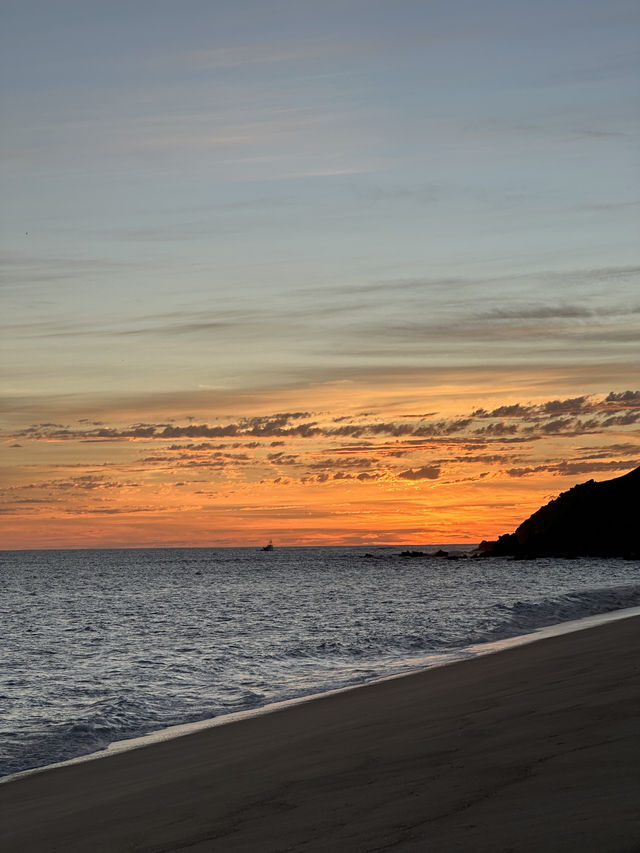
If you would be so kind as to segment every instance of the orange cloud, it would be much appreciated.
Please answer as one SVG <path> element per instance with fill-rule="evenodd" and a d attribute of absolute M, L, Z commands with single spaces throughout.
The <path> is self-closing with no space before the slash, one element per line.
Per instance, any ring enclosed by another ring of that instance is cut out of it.
<path fill-rule="evenodd" d="M 509 530 L 552 495 L 589 476 L 627 470 L 640 463 L 640 392 L 633 390 L 533 400 L 514 399 L 461 411 L 448 400 L 419 399 L 413 412 L 404 404 L 400 413 L 392 407 L 355 407 L 350 410 L 298 408 L 290 411 L 192 420 L 171 415 L 161 420 L 109 423 L 105 416 L 68 422 L 48 420 L 15 429 L 4 438 L 12 448 L 12 463 L 5 471 L 6 486 L 0 498 L 5 547 L 258 544 L 271 536 L 283 544 L 394 542 L 398 543 L 475 542 Z"/>

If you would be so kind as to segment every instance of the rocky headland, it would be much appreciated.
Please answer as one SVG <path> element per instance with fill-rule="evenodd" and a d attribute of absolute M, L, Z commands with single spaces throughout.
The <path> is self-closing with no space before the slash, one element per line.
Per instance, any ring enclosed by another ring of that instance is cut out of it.
<path fill-rule="evenodd" d="M 535 512 L 518 527 L 515 532 L 502 535 L 494 542 L 481 542 L 480 551 L 483 556 L 506 556 L 523 559 L 545 556 L 554 557 L 618 557 L 640 559 L 640 467 L 624 475 L 610 480 L 599 482 L 592 480 L 574 486 Z"/>

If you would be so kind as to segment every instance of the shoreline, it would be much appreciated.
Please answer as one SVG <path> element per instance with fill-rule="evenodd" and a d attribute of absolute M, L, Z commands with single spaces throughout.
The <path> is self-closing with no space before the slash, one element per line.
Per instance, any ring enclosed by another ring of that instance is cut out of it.
<path fill-rule="evenodd" d="M 538 628 L 531 632 L 502 639 L 474 644 L 451 652 L 434 652 L 423 659 L 431 662 L 416 665 L 412 663 L 389 674 L 377 676 L 364 681 L 317 692 L 305 694 L 256 707 L 187 723 L 179 723 L 138 736 L 111 742 L 103 749 L 70 758 L 65 760 L 28 769 L 0 777 L 0 786 L 28 777 L 71 766 L 102 760 L 121 753 L 134 751 L 165 741 L 183 738 L 193 734 L 263 716 L 333 696 L 358 690 L 370 686 L 423 673 L 487 655 L 497 654 L 503 651 L 558 636 L 621 620 L 640 616 L 640 607 L 633 607 L 584 617 Z"/>
<path fill-rule="evenodd" d="M 60 849 L 74 853 L 205 851 L 339 851 L 354 853 L 394 848 L 402 851 L 511 850 L 522 853 L 576 849 L 590 853 L 635 849 L 640 837 L 636 790 L 640 747 L 637 731 L 637 709 L 640 702 L 640 616 L 630 616 L 518 646 L 329 695 L 291 707 L 108 756 L 105 761 L 87 761 L 14 779 L 0 788 L 0 818 L 6 851 L 41 853 Z"/>

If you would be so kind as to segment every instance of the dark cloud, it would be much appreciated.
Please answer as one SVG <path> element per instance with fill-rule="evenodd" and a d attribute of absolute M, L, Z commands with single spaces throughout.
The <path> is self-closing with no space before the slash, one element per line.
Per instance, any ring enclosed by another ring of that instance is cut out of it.
<path fill-rule="evenodd" d="M 398 474 L 398 478 L 408 480 L 418 480 L 427 479 L 434 480 L 439 478 L 440 474 L 440 465 L 428 465 L 417 469 L 409 469 Z"/>
<path fill-rule="evenodd" d="M 287 453 L 283 451 L 276 452 L 267 454 L 267 458 L 270 463 L 274 465 L 295 465 L 300 463 L 300 456 L 296 454 Z"/>
<path fill-rule="evenodd" d="M 353 458 L 345 457 L 341 457 L 337 459 L 331 458 L 324 458 L 307 464 L 308 470 L 322 470 L 336 468 L 369 468 L 378 464 L 379 460 L 374 457 L 362 457 L 358 456 Z"/>
<path fill-rule="evenodd" d="M 158 465 L 168 468 L 198 468 L 220 470 L 224 468 L 245 466 L 252 461 L 252 457 L 245 453 L 238 453 L 217 451 L 193 452 L 172 453 L 168 455 L 159 454 L 142 457 L 139 464 L 150 465 Z"/>
<path fill-rule="evenodd" d="M 495 436 L 507 436 L 515 434 L 518 430 L 518 426 L 515 424 L 506 424 L 500 421 L 500 422 L 488 424 L 484 426 L 475 429 L 474 432 L 476 435 Z"/>
<path fill-rule="evenodd" d="M 151 335 L 156 336 L 192 334 L 202 332 L 221 331 L 219 330 L 235 327 L 235 323 L 218 320 L 211 320 L 207 321 L 199 320 L 194 320 L 189 322 L 185 322 L 166 324 L 160 327 L 156 326 L 140 327 L 127 329 L 113 330 L 109 331 L 109 334 L 116 337 L 137 336 Z M 83 334 L 96 334 L 95 330 L 84 332 L 75 332 L 76 335 Z"/>
<path fill-rule="evenodd" d="M 475 410 L 472 414 L 476 417 L 486 418 L 495 417 L 501 418 L 506 417 L 521 417 L 528 414 L 532 411 L 532 407 L 528 406 L 523 406 L 518 403 L 517 404 L 501 406 L 490 411 L 483 409 Z"/>
<path fill-rule="evenodd" d="M 505 470 L 510 477 L 519 478 L 542 472 L 550 473 L 555 475 L 574 476 L 603 471 L 610 471 L 631 470 L 637 464 L 629 460 L 615 460 L 606 462 L 577 460 L 579 461 L 563 461 L 556 463 L 549 463 L 528 467 L 515 467 Z"/>
<path fill-rule="evenodd" d="M 581 397 L 569 398 L 562 400 L 554 400 L 544 403 L 541 407 L 541 411 L 548 414 L 559 414 L 580 412 L 584 410 L 587 399 L 586 395 Z"/>
<path fill-rule="evenodd" d="M 430 277 L 391 279 L 347 286 L 343 284 L 334 288 L 336 293 L 363 294 L 388 292 L 394 300 L 399 291 L 422 291 L 429 293 L 439 290 L 449 293 L 457 291 L 475 290 L 479 287 L 485 289 L 490 285 L 502 286 L 506 293 L 513 289 L 514 283 L 522 283 L 527 291 L 531 292 L 531 286 L 540 286 L 540 281 L 557 285 L 579 285 L 588 282 L 600 282 L 619 281 L 630 278 L 635 278 L 640 272 L 640 267 L 634 266 L 617 267 L 589 268 L 562 271 L 551 270 L 543 272 L 522 273 L 518 275 L 463 277 Z"/>
<path fill-rule="evenodd" d="M 195 469 L 218 470 L 222 470 L 230 466 L 231 464 L 228 460 L 216 458 L 212 459 L 198 459 L 180 460 L 175 463 L 175 467 L 181 469 Z"/>
<path fill-rule="evenodd" d="M 333 427 L 319 425 L 317 421 L 309 421 L 301 423 L 292 423 L 305 413 L 288 413 L 264 417 L 249 418 L 219 426 L 204 424 L 191 424 L 184 426 L 165 424 L 152 425 L 140 424 L 123 429 L 105 427 L 85 431 L 68 428 L 47 428 L 31 427 L 16 434 L 21 437 L 36 439 L 46 439 L 69 440 L 90 438 L 95 439 L 154 439 L 260 437 L 306 438 L 317 437 L 357 438 L 368 435 L 413 436 L 446 436 L 461 432 L 473 422 L 471 418 L 436 421 L 432 423 L 374 422 L 351 424 Z"/>
<path fill-rule="evenodd" d="M 219 426 L 204 424 L 190 424 L 186 426 L 178 426 L 171 424 L 135 424 L 128 428 L 122 429 L 103 427 L 90 430 L 79 430 L 52 424 L 42 424 L 20 431 L 17 435 L 25 437 L 67 440 L 82 438 L 162 439 L 181 438 L 222 438 L 252 436 L 313 436 L 322 432 L 313 421 L 293 426 L 291 422 L 310 416 L 309 413 L 280 413 L 265 417 L 256 417 L 243 419 L 237 422 Z"/>
<path fill-rule="evenodd" d="M 476 455 L 456 456 L 450 461 L 468 463 L 499 464 L 512 463 L 514 459 L 513 455 L 499 454 L 474 454 Z"/>
<path fill-rule="evenodd" d="M 640 456 L 640 444 L 628 443 L 613 444 L 596 449 L 592 449 L 592 452 L 580 453 L 579 460 L 592 460 L 605 458 L 609 458 L 613 455 L 628 456 Z"/>
<path fill-rule="evenodd" d="M 511 477 L 518 478 L 527 476 L 531 474 L 552 470 L 548 465 L 540 465 L 539 466 L 517 467 L 513 467 L 506 470 L 506 474 Z"/>
<path fill-rule="evenodd" d="M 569 429 L 575 430 L 576 425 L 581 422 L 574 418 L 568 417 L 564 418 L 554 418 L 553 420 L 543 423 L 538 426 L 539 431 L 546 434 L 551 434 L 571 430 Z"/>
<path fill-rule="evenodd" d="M 218 444 L 212 444 L 208 442 L 179 444 L 173 444 L 165 448 L 165 452 L 174 452 L 183 451 L 198 452 L 211 451 L 218 452 L 229 448 L 234 449 L 255 449 L 263 446 L 258 440 L 251 442 L 238 442 Z"/>
<path fill-rule="evenodd" d="M 474 417 L 483 418 L 521 418 L 526 419 L 531 416 L 536 416 L 549 414 L 558 415 L 556 414 L 580 413 L 595 410 L 595 404 L 591 403 L 586 395 L 562 400 L 552 400 L 537 405 L 519 403 L 498 407 L 490 411 L 483 409 L 477 409 L 472 413 Z"/>
<path fill-rule="evenodd" d="M 628 414 L 611 416 L 605 419 L 601 423 L 601 427 L 620 426 L 624 426 L 633 424 L 640 420 L 640 412 L 628 412 Z"/>
<path fill-rule="evenodd" d="M 86 491 L 116 489 L 138 487 L 140 484 L 136 482 L 123 482 L 111 480 L 102 475 L 85 474 L 65 480 L 58 480 L 50 481 L 39 484 L 31 484 L 31 487 L 66 491 L 73 490 L 82 490 Z"/>
<path fill-rule="evenodd" d="M 73 279 L 90 280 L 117 272 L 133 268 L 137 264 L 132 261 L 122 261 L 104 257 L 96 257 L 90 258 L 41 256 L 13 254 L 4 254 L 1 259 L 2 268 L 6 273 L 6 277 L 0 283 L 20 287 L 33 284 L 45 284 Z"/>
<path fill-rule="evenodd" d="M 369 473 L 368 471 L 356 473 L 348 471 L 337 471 L 332 474 L 326 471 L 314 475 L 301 477 L 300 482 L 304 484 L 309 483 L 325 483 L 329 481 L 343 481 L 366 482 L 379 480 L 385 475 L 381 472 L 374 471 Z"/>
<path fill-rule="evenodd" d="M 577 475 L 587 473 L 602 471 L 625 471 L 630 470 L 634 467 L 636 463 L 629 460 L 616 460 L 618 461 L 598 462 L 564 461 L 558 464 L 557 469 L 557 473 L 565 475 Z"/>
<path fill-rule="evenodd" d="M 583 318 L 593 316 L 594 312 L 582 306 L 567 305 L 530 304 L 515 308 L 506 309 L 500 308 L 477 315 L 479 320 L 527 320 L 550 319 Z"/>
<path fill-rule="evenodd" d="M 354 443 L 332 451 L 336 453 L 371 451 L 372 445 L 368 440 L 382 437 L 396 439 L 395 444 L 375 445 L 376 450 L 399 454 L 407 451 L 409 442 L 431 443 L 463 441 L 468 444 L 493 441 L 531 441 L 538 437 L 559 434 L 586 434 L 609 428 L 631 426 L 640 419 L 640 391 L 609 392 L 606 398 L 584 395 L 539 403 L 517 402 L 491 409 L 476 409 L 468 416 L 432 420 L 425 416 L 413 419 L 379 421 L 362 415 L 352 420 L 309 420 L 311 413 L 302 411 L 243 418 L 224 424 L 190 423 L 136 423 L 126 428 L 106 427 L 77 428 L 54 423 L 40 423 L 17 432 L 11 437 L 15 439 L 73 441 L 155 440 L 193 440 L 189 443 L 172 443 L 168 449 L 172 452 L 218 450 L 229 444 L 211 444 L 208 440 L 236 439 L 230 446 L 235 448 L 256 449 L 262 446 L 262 440 L 270 439 L 269 446 L 277 447 L 292 439 L 353 439 Z"/>
<path fill-rule="evenodd" d="M 142 513 L 157 512 L 164 508 L 156 507 L 132 507 L 110 508 L 84 508 L 72 508 L 64 510 L 66 514 L 75 516 L 82 515 L 118 515 L 122 514 L 127 515 L 134 513 Z"/>
<path fill-rule="evenodd" d="M 627 406 L 640 406 L 640 391 L 634 391 L 628 390 L 620 393 L 610 392 L 605 399 L 605 403 L 621 403 Z"/>
<path fill-rule="evenodd" d="M 167 452 L 171 451 L 175 451 L 175 452 L 188 450 L 195 451 L 220 450 L 227 448 L 230 445 L 226 444 L 215 445 L 208 442 L 203 442 L 198 444 L 191 443 L 183 444 L 173 444 L 165 448 Z"/>
<path fill-rule="evenodd" d="M 583 419 L 575 417 L 567 417 L 563 418 L 554 418 L 548 421 L 545 421 L 539 418 L 533 420 L 531 424 L 523 428 L 525 432 L 531 435 L 540 437 L 552 435 L 573 435 L 578 436 L 598 432 L 602 430 L 603 426 L 602 421 L 596 417 L 588 419 Z"/>

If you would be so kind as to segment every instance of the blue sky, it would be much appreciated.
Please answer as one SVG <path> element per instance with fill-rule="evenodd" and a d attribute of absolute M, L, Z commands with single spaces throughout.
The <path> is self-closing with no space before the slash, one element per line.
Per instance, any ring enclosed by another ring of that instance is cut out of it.
<path fill-rule="evenodd" d="M 32 2 L 4 3 L 3 60 L 2 224 L 4 331 L 12 364 L 4 385 L 12 400 L 56 394 L 130 394 L 320 382 L 398 370 L 487 368 L 510 361 L 548 370 L 556 364 L 627 363 L 633 358 L 638 305 L 638 97 L 637 4 L 630 2 L 359 2 Z"/>

